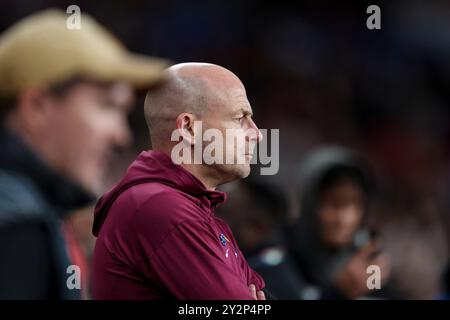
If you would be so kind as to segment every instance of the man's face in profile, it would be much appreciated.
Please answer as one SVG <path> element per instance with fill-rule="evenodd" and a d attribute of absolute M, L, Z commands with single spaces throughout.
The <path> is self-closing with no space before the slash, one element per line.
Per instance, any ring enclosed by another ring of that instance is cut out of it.
<path fill-rule="evenodd" d="M 133 103 L 134 95 L 132 88 L 126 84 L 118 83 L 108 85 L 83 81 L 70 87 L 64 95 L 49 99 L 49 111 L 47 117 L 46 135 L 48 140 L 47 153 L 50 157 L 51 166 L 79 183 L 86 189 L 98 193 L 102 186 L 103 176 L 108 165 L 113 149 L 117 147 L 126 147 L 131 141 L 131 136 L 128 124 L 127 117 Z"/>
<path fill-rule="evenodd" d="M 261 133 L 252 118 L 252 109 L 246 95 L 244 87 L 230 90 L 224 93 L 224 98 L 212 110 L 208 110 L 203 119 L 203 129 L 206 130 L 212 128 L 219 130 L 223 138 L 223 164 L 213 164 L 217 171 L 225 176 L 231 177 L 232 180 L 247 177 L 250 173 L 250 163 L 252 159 L 256 144 L 261 140 Z M 226 158 L 232 159 L 231 163 L 227 163 Z M 205 148 L 209 142 L 203 142 Z M 240 142 L 236 141 L 240 138 Z"/>

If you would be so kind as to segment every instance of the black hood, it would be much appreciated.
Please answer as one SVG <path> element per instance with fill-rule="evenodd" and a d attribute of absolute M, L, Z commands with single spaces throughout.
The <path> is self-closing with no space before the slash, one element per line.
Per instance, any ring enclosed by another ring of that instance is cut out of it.
<path fill-rule="evenodd" d="M 368 235 L 364 225 L 364 219 L 359 231 L 355 234 L 353 243 L 347 247 L 339 249 L 330 249 L 323 244 L 319 236 L 319 227 L 317 215 L 317 204 L 319 189 L 324 177 L 332 170 L 340 168 L 349 169 L 358 174 L 363 188 L 368 195 L 372 193 L 374 188 L 372 176 L 368 170 L 363 160 L 350 150 L 340 147 L 331 146 L 313 149 L 299 166 L 297 177 L 297 196 L 300 202 L 300 217 L 288 227 L 288 242 L 295 257 L 310 280 L 322 285 L 328 285 L 337 270 L 342 266 L 355 250 L 358 240 Z"/>

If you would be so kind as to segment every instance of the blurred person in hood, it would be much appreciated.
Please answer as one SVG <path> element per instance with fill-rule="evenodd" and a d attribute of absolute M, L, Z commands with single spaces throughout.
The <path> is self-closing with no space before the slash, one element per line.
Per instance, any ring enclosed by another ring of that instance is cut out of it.
<path fill-rule="evenodd" d="M 82 282 L 80 287 L 76 279 L 68 286 L 70 275 L 84 280 L 89 271 L 70 229 L 63 223 L 68 214 L 92 203 L 102 186 L 103 176 L 112 152 L 116 148 L 126 147 L 132 140 L 126 118 L 134 100 L 134 88 L 147 88 L 158 80 L 167 64 L 163 61 L 130 53 L 112 35 L 89 16 L 83 14 L 80 30 L 69 30 L 66 25 L 68 16 L 62 11 L 50 9 L 32 15 L 16 23 L 0 35 L 0 99 L 1 103 L 0 154 L 0 299 L 78 299 L 86 283 Z M 81 274 L 73 273 L 78 267 Z"/>
<path fill-rule="evenodd" d="M 369 274 L 366 269 L 372 265 L 379 267 L 381 289 L 385 289 L 390 273 L 389 257 L 382 251 L 381 242 L 367 224 L 367 215 L 374 188 L 373 180 L 363 160 L 352 151 L 339 147 L 321 147 L 310 152 L 300 166 L 298 181 L 300 216 L 287 230 L 287 243 L 299 269 L 309 285 L 305 293 L 305 298 L 342 298 L 353 299 L 371 295 L 382 296 L 386 291 L 374 289 L 370 290 L 367 284 Z"/>

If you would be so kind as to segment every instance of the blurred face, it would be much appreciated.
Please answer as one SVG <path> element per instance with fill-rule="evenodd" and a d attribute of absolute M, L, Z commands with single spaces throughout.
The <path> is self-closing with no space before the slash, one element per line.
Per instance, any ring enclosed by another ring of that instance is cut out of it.
<path fill-rule="evenodd" d="M 212 166 L 219 174 L 223 176 L 223 182 L 246 177 L 250 174 L 250 161 L 252 160 L 255 147 L 257 143 L 261 140 L 262 136 L 258 128 L 252 118 L 252 110 L 244 88 L 242 85 L 240 87 L 230 90 L 225 94 L 225 98 L 221 100 L 220 105 L 213 108 L 213 111 L 208 111 L 203 119 L 204 129 L 213 128 L 217 129 L 221 132 L 223 139 L 223 150 L 224 164 L 213 164 Z M 227 157 L 232 160 L 230 164 L 225 161 Z M 237 142 L 240 138 L 240 143 Z"/>
<path fill-rule="evenodd" d="M 133 103 L 134 94 L 130 86 L 120 83 L 109 85 L 104 85 L 88 82 L 81 82 L 69 88 L 63 96 L 45 100 L 45 115 L 44 124 L 37 134 L 41 141 L 40 153 L 51 167 L 80 183 L 85 189 L 97 193 L 101 190 L 103 177 L 114 148 L 127 146 L 130 142 L 131 138 L 127 120 L 127 116 Z"/>
<path fill-rule="evenodd" d="M 331 247 L 338 248 L 350 244 L 355 233 L 359 227 L 363 216 L 364 206 L 364 196 L 363 192 L 357 183 L 349 180 L 338 184 L 324 191 L 320 198 L 318 209 L 318 215 L 322 240 L 327 245 Z"/>

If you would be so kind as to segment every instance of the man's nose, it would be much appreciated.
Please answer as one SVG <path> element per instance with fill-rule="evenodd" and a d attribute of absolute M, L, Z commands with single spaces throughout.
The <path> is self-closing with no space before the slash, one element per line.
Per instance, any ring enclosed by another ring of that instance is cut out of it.
<path fill-rule="evenodd" d="M 247 131 L 247 139 L 251 141 L 252 140 L 256 140 L 257 143 L 261 142 L 263 138 L 261 131 L 259 129 L 253 119 L 249 118 L 249 127 Z"/>

